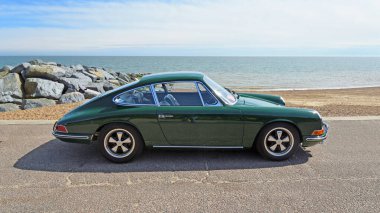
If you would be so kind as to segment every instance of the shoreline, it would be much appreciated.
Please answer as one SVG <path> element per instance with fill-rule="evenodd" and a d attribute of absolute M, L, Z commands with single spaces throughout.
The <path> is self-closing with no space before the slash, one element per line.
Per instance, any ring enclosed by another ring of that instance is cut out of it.
<path fill-rule="evenodd" d="M 282 88 L 265 89 L 253 88 L 248 88 L 246 89 L 243 87 L 236 89 L 236 91 L 252 91 L 267 92 L 286 91 L 304 91 L 323 90 L 341 90 L 358 89 L 377 88 L 379 88 L 380 86 L 380 85 L 372 85 L 368 86 L 362 86 L 344 87 L 334 87 L 316 88 L 292 88 L 294 89 Z"/>
<path fill-rule="evenodd" d="M 244 90 L 235 90 L 239 92 L 261 93 L 266 94 L 279 95 L 284 98 L 287 106 L 314 109 L 320 112 L 323 117 L 341 117 L 364 116 L 380 116 L 380 87 L 362 87 L 360 88 L 336 89 L 289 90 L 274 91 Z M 78 103 L 63 104 L 30 109 L 5 112 L 0 112 L 0 120 L 57 120 L 69 111 L 83 103 L 82 101 Z"/>

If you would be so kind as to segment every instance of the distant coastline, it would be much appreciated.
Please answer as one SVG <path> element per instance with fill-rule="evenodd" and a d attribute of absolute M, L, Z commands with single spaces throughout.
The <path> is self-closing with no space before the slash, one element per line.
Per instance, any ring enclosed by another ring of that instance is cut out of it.
<path fill-rule="evenodd" d="M 283 92 L 290 91 L 319 91 L 324 90 L 322 91 L 329 90 L 342 90 L 359 89 L 363 89 L 380 88 L 380 83 L 379 85 L 363 86 L 344 87 L 336 87 L 318 88 L 293 88 L 295 89 L 283 88 L 266 89 L 254 88 L 235 88 L 236 91 L 253 91 L 268 92 L 285 91 Z"/>

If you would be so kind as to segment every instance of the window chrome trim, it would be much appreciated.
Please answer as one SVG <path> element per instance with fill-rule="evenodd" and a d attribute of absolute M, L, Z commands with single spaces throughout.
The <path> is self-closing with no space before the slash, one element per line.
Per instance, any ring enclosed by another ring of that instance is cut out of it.
<path fill-rule="evenodd" d="M 157 94 L 156 93 L 155 88 L 154 86 L 158 84 L 165 84 L 183 82 L 192 82 L 194 83 L 201 100 L 202 104 L 202 106 L 209 106 L 214 107 L 223 106 L 223 105 L 219 99 L 219 98 L 216 97 L 204 83 L 200 81 L 186 80 L 178 80 L 174 81 L 167 81 L 152 83 L 151 86 L 151 90 L 153 94 L 157 100 L 156 104 L 158 105 L 156 106 L 161 106 L 159 103 Z M 200 90 L 198 86 L 198 83 L 202 84 L 205 89 L 219 102 L 215 105 L 205 105 L 204 102 L 202 95 L 201 96 Z M 181 106 L 184 107 L 191 107 L 189 106 Z"/>
<path fill-rule="evenodd" d="M 152 88 L 150 83 L 149 85 L 145 85 L 129 89 L 129 90 L 125 91 L 114 96 L 112 100 L 114 104 L 118 105 L 119 106 L 158 106 L 158 104 L 154 98 L 154 96 L 152 92 Z M 153 104 L 124 104 L 118 103 L 114 100 L 118 97 L 124 94 L 125 93 L 130 92 L 131 90 L 135 90 L 143 87 L 149 87 L 149 90 L 152 95 L 153 99 L 155 103 Z"/>
<path fill-rule="evenodd" d="M 155 102 L 156 106 L 160 106 L 159 103 L 157 95 L 154 88 L 154 84 L 150 84 L 150 89 Z"/>
<path fill-rule="evenodd" d="M 187 80 L 189 81 L 183 80 L 185 81 L 169 81 L 153 83 L 148 85 L 145 85 L 129 89 L 130 90 L 125 91 L 114 96 L 112 100 L 116 105 L 121 106 L 161 106 L 159 103 L 157 94 L 154 86 L 157 84 L 161 84 L 178 83 L 187 82 L 194 83 L 199 96 L 202 103 L 202 106 L 209 106 L 214 107 L 223 106 L 223 105 L 219 99 L 203 82 L 199 81 L 195 81 Z M 155 104 L 124 104 L 118 103 L 114 100 L 118 97 L 132 90 L 138 89 L 144 87 L 149 87 L 149 90 L 152 95 L 154 103 Z M 207 91 L 207 92 L 211 94 L 216 101 L 217 99 L 217 104 L 213 105 L 211 105 L 205 104 L 198 84 L 201 84 Z"/>
<path fill-rule="evenodd" d="M 205 104 L 202 96 L 200 91 L 199 86 L 197 81 L 194 81 L 194 83 L 198 92 L 198 94 L 201 100 L 203 106 L 205 106 Z"/>
<path fill-rule="evenodd" d="M 159 104 L 158 97 L 154 88 L 154 85 L 161 84 L 180 83 L 186 82 L 189 83 L 189 82 L 195 84 L 195 88 L 197 89 L 199 96 L 200 95 L 198 90 L 197 85 L 198 84 L 194 83 L 198 81 L 188 80 L 176 80 L 174 81 L 166 81 L 153 83 L 151 84 L 152 88 L 152 91 L 157 98 L 157 106 L 162 106 Z M 200 99 L 203 105 L 203 100 L 201 96 L 200 97 Z M 181 106 L 184 107 L 192 107 L 190 106 Z M 178 107 L 177 105 L 176 107 Z"/>
<path fill-rule="evenodd" d="M 223 105 L 217 97 L 216 98 L 214 94 L 213 93 L 213 91 L 212 93 L 206 85 L 205 87 L 205 84 L 203 82 L 198 81 L 196 82 L 202 84 L 202 85 L 207 91 L 208 92 L 216 99 L 218 103 L 214 105 L 203 105 L 206 106 L 213 106 L 211 107 L 223 106 Z M 201 98 L 203 102 L 203 97 L 201 97 Z M 199 87 L 198 87 L 199 91 L 200 93 L 200 91 Z M 198 84 L 196 85 L 198 86 Z"/>

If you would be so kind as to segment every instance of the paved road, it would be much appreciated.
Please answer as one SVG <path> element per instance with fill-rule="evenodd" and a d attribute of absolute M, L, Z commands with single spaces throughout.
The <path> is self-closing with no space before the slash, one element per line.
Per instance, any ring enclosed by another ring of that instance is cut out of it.
<path fill-rule="evenodd" d="M 313 147 L 305 151 L 301 150 L 290 160 L 282 162 L 268 162 L 251 152 L 227 151 L 147 151 L 138 160 L 128 164 L 112 164 L 101 157 L 94 146 L 62 143 L 56 140 L 50 135 L 51 125 L 0 125 L 0 212 L 41 211 L 80 211 L 84 212 L 111 211 L 130 211 L 209 212 L 226 210 L 227 212 L 266 211 L 273 211 L 360 212 L 379 212 L 380 206 L 380 120 L 376 121 L 330 121 L 331 129 L 329 143 Z"/>

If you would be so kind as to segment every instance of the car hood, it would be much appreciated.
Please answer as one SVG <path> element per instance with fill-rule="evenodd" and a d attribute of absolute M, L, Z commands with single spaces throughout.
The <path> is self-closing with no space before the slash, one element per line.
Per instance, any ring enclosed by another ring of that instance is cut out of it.
<path fill-rule="evenodd" d="M 272 103 L 272 102 L 267 101 L 260 99 L 253 98 L 247 97 L 242 97 L 240 96 L 236 104 L 238 106 L 252 106 L 269 107 L 280 107 L 280 105 Z"/>

